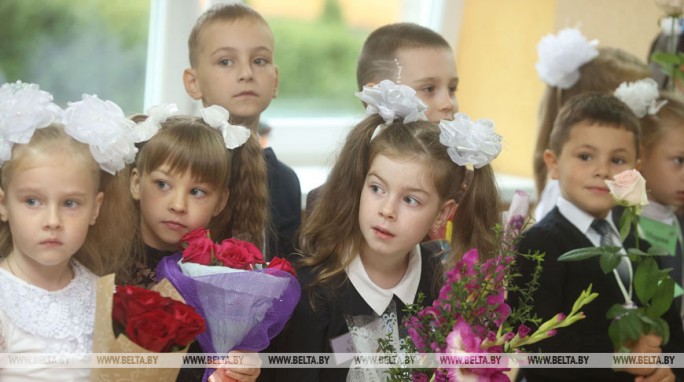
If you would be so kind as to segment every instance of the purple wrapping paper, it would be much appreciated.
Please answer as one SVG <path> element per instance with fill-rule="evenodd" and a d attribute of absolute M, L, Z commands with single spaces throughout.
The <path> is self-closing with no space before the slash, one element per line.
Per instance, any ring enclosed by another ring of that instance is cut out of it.
<path fill-rule="evenodd" d="M 157 280 L 168 279 L 180 293 L 187 303 L 192 306 L 207 320 L 207 331 L 196 338 L 205 353 L 226 353 L 232 350 L 261 351 L 269 345 L 270 340 L 280 332 L 291 316 L 300 298 L 301 288 L 296 278 L 289 273 L 278 270 L 260 270 L 204 276 L 191 278 L 183 274 L 177 263 L 181 258 L 181 253 L 165 257 L 156 268 Z"/>

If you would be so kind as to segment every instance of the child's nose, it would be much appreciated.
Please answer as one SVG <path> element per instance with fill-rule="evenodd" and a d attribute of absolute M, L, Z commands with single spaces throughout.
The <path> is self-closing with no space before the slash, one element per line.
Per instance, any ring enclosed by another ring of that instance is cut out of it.
<path fill-rule="evenodd" d="M 379 212 L 380 216 L 381 216 L 387 219 L 394 219 L 396 216 L 396 211 L 395 204 L 392 198 L 387 198 L 381 207 L 381 208 Z"/>
<path fill-rule="evenodd" d="M 175 191 L 172 196 L 169 205 L 169 209 L 174 212 L 178 213 L 182 213 L 186 212 L 187 205 L 186 198 L 184 193 L 179 191 Z"/>
<path fill-rule="evenodd" d="M 250 64 L 248 63 L 244 63 L 246 64 L 240 64 L 239 71 L 239 80 L 242 81 L 248 81 L 252 79 L 253 77 L 253 72 Z"/>
<path fill-rule="evenodd" d="M 46 208 L 46 218 L 44 224 L 45 229 L 53 230 L 60 229 L 62 225 L 61 222 L 61 217 L 59 211 L 59 206 L 55 205 L 51 205 Z"/>

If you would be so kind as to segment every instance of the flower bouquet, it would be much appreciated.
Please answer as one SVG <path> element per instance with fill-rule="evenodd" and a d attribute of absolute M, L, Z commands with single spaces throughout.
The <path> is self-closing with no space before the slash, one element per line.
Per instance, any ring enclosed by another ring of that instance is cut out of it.
<path fill-rule="evenodd" d="M 266 266 L 260 251 L 251 243 L 234 239 L 227 239 L 220 243 L 213 243 L 208 230 L 201 228 L 188 234 L 181 239 L 182 252 L 165 258 L 161 261 L 156 270 L 157 278 L 166 278 L 175 286 L 186 301 L 197 310 L 207 321 L 207 331 L 198 336 L 198 342 L 205 353 L 227 353 L 232 350 L 260 351 L 266 348 L 272 338 L 280 332 L 291 316 L 300 298 L 301 290 L 290 263 L 281 259 L 275 259 Z"/>
<path fill-rule="evenodd" d="M 669 325 L 662 317 L 672 304 L 674 296 L 675 284 L 669 273 L 669 269 L 660 269 L 656 261 L 656 256 L 668 256 L 668 251 L 653 245 L 645 252 L 640 247 L 639 213 L 648 202 L 646 195 L 646 182 L 637 170 L 628 170 L 614 176 L 614 180 L 605 180 L 614 199 L 618 205 L 625 207 L 619 222 L 620 239 L 624 242 L 630 233 L 634 233 L 635 247 L 626 249 L 626 254 L 632 262 L 636 263 L 636 272 L 629 268 L 631 284 L 622 287 L 625 300 L 624 304 L 617 303 L 608 310 L 607 318 L 612 320 L 608 332 L 615 348 L 622 352 L 629 351 L 624 345 L 639 338 L 642 334 L 655 333 L 663 338 L 663 343 L 667 343 L 669 338 Z M 577 261 L 600 256 L 600 264 L 604 273 L 617 273 L 616 269 L 622 260 L 622 246 L 602 246 L 576 249 L 559 256 L 559 261 Z M 635 305 L 631 291 L 634 291 L 641 306 Z"/>
<path fill-rule="evenodd" d="M 93 353 L 137 353 L 166 352 L 185 353 L 195 337 L 206 329 L 204 319 L 191 307 L 184 303 L 177 290 L 166 280 L 159 283 L 151 291 L 139 287 L 121 286 L 114 287 L 114 273 L 99 279 L 97 286 L 96 312 L 93 345 Z M 118 368 L 114 369 L 94 368 L 91 373 L 91 381 L 131 380 L 142 381 L 175 380 L 181 366 L 182 359 L 178 358 L 177 368 Z"/>
<path fill-rule="evenodd" d="M 580 309 L 599 295 L 591 292 L 591 286 L 581 294 L 574 304 L 572 311 L 565 314 L 559 313 L 533 331 L 526 324 L 538 325 L 541 320 L 531 316 L 531 297 L 537 285 L 543 254 L 520 255 L 528 257 L 537 262 L 536 273 L 525 288 L 515 287 L 523 302 L 518 308 L 513 309 L 505 302 L 506 288 L 511 289 L 515 256 L 519 255 L 514 250 L 516 240 L 523 228 L 527 211 L 525 202 L 521 213 L 514 211 L 520 204 L 514 200 L 505 229 L 498 228 L 500 243 L 500 253 L 492 259 L 480 261 L 478 252 L 475 248 L 467 252 L 454 268 L 447 272 L 445 283 L 431 306 L 422 307 L 417 304 L 408 306 L 408 317 L 404 323 L 409 333 L 403 351 L 423 354 L 438 353 L 455 354 L 510 353 L 554 335 L 557 329 L 568 326 L 585 317 Z M 487 368 L 448 367 L 430 362 L 430 368 L 412 369 L 397 368 L 389 370 L 390 380 L 397 381 L 409 380 L 462 381 L 469 380 L 508 381 L 508 376 L 504 373 L 511 368 L 500 364 Z M 386 352 L 396 352 L 390 341 L 381 341 L 381 349 Z"/>

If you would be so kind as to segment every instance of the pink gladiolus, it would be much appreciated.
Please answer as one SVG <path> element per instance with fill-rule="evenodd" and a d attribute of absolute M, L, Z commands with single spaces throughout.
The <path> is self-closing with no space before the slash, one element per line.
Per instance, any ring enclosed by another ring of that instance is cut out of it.
<path fill-rule="evenodd" d="M 518 328 L 518 334 L 519 338 L 524 338 L 528 336 L 531 330 L 530 328 L 523 324 L 521 324 Z"/>

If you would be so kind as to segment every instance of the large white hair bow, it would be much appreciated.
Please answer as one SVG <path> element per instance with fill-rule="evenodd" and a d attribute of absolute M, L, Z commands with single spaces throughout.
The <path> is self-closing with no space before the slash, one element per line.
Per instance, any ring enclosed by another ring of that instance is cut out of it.
<path fill-rule="evenodd" d="M 29 142 L 36 129 L 46 127 L 55 122 L 60 122 L 62 117 L 62 109 L 52 102 L 53 96 L 49 93 L 39 89 L 39 85 L 24 83 L 18 81 L 14 83 L 5 83 L 0 88 L 0 164 L 10 159 L 13 144 L 25 144 Z"/>
<path fill-rule="evenodd" d="M 658 84 L 651 78 L 647 78 L 630 83 L 626 82 L 620 84 L 618 88 L 614 91 L 614 95 L 623 102 L 640 118 L 648 115 L 654 115 L 668 102 L 665 100 L 658 102 L 657 99 L 659 96 Z"/>
<path fill-rule="evenodd" d="M 234 149 L 244 144 L 249 138 L 251 134 L 250 130 L 242 126 L 232 125 L 228 122 L 229 118 L 229 112 L 224 108 L 218 105 L 213 105 L 206 108 L 201 109 L 200 113 L 204 121 L 210 126 L 219 130 L 223 137 L 226 148 L 230 149 Z"/>
<path fill-rule="evenodd" d="M 502 148 L 502 137 L 494 132 L 494 125 L 492 121 L 484 119 L 473 121 L 465 114 L 461 113 L 456 113 L 453 120 L 442 120 L 439 125 L 440 129 L 440 142 L 447 147 L 447 153 L 454 163 L 460 166 L 466 166 L 471 163 L 474 168 L 478 169 L 488 164 L 497 157 Z"/>
<path fill-rule="evenodd" d="M 579 69 L 581 66 L 597 57 L 599 53 L 597 48 L 598 40 L 588 41 L 577 28 L 567 28 L 562 30 L 555 36 L 550 34 L 543 37 L 538 44 L 537 48 L 538 52 L 538 61 L 535 66 L 539 76 L 542 80 L 549 85 L 563 89 L 567 89 L 571 87 L 578 81 L 580 76 Z"/>
<path fill-rule="evenodd" d="M 113 102 L 100 100 L 96 95 L 88 95 L 84 94 L 81 101 L 69 103 L 64 116 L 65 131 L 76 140 L 89 145 L 91 153 L 102 169 L 112 175 L 124 168 L 126 164 L 134 161 L 137 150 L 134 144 L 136 137 L 134 129 L 136 124 L 126 117 L 120 107 Z"/>
<path fill-rule="evenodd" d="M 364 86 L 362 92 L 357 92 L 354 94 L 367 104 L 366 114 L 370 115 L 375 114 L 379 114 L 384 120 L 386 124 L 391 124 L 396 118 L 403 118 L 404 123 L 413 122 L 419 120 L 428 120 L 424 112 L 427 108 L 424 102 L 418 98 L 414 89 L 408 86 L 401 84 L 397 84 L 390 80 L 384 80 L 373 86 Z"/>

